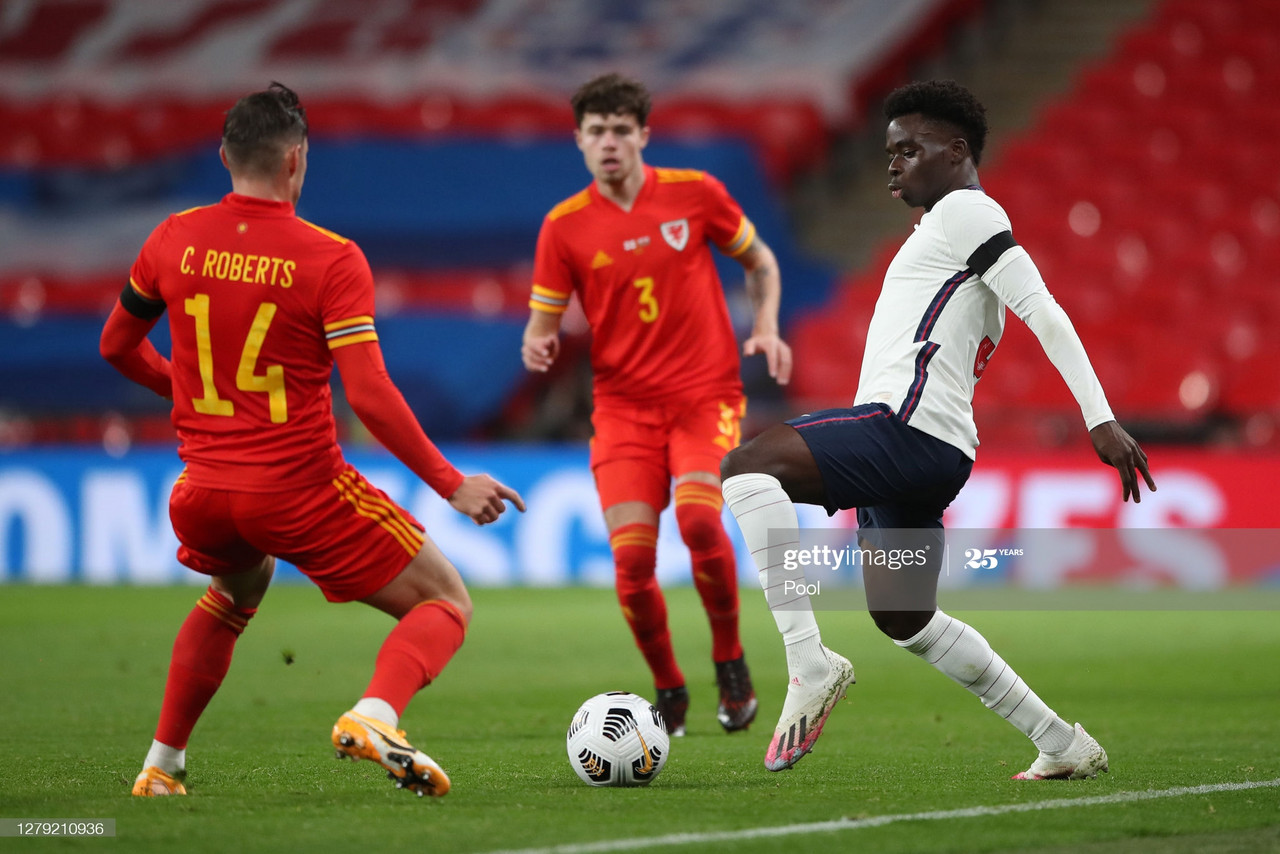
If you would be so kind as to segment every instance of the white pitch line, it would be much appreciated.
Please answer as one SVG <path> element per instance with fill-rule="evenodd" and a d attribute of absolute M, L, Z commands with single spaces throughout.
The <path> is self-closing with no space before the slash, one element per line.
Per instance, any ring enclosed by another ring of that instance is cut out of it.
<path fill-rule="evenodd" d="M 684 833 L 537 848 L 492 852 L 492 854 L 594 854 L 641 849 L 749 840 L 754 839 L 863 829 L 910 821 L 932 821 L 1002 815 L 1034 811 L 1117 804 L 1204 794 L 1276 787 L 1280 787 L 1280 777 L 1273 780 L 1199 785 L 1166 789 L 1115 793 L 1107 795 L 1060 799 L 993 806 L 980 806 L 952 810 L 884 815 L 860 819 L 846 819 L 718 832 Z"/>

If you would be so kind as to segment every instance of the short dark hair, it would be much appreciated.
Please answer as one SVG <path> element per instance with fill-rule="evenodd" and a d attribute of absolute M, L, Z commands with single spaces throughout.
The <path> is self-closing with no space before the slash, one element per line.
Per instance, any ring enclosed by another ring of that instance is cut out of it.
<path fill-rule="evenodd" d="M 609 73 L 597 77 L 581 86 L 571 99 L 576 125 L 580 126 L 584 117 L 588 112 L 603 115 L 634 115 L 640 127 L 646 126 L 651 106 L 651 97 L 645 86 L 640 82 L 626 78 L 616 73 Z"/>
<path fill-rule="evenodd" d="M 286 146 L 300 143 L 307 137 L 308 129 L 305 110 L 301 105 L 297 93 L 282 84 L 273 81 L 268 89 L 244 96 L 227 112 L 223 129 L 223 146 L 229 161 L 239 169 L 261 175 L 270 175 L 278 169 Z"/>
<path fill-rule="evenodd" d="M 980 162 L 988 131 L 985 106 L 967 89 L 950 79 L 912 82 L 891 92 L 884 101 L 884 113 L 886 120 L 891 121 L 904 115 L 919 114 L 928 119 L 944 122 L 954 127 L 967 142 L 975 165 Z"/>

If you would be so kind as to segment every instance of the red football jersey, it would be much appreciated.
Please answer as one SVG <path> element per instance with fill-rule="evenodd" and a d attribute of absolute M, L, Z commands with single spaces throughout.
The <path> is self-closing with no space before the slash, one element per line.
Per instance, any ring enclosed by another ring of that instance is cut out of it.
<path fill-rule="evenodd" d="M 531 309 L 562 314 L 573 292 L 577 292 L 593 333 L 591 352 L 595 398 L 641 403 L 714 394 L 732 396 L 742 391 L 738 351 L 721 284 L 709 245 L 734 257 L 749 249 L 756 231 L 722 183 L 706 172 L 645 167 L 645 183 L 629 212 L 602 196 L 594 184 L 553 208 L 542 224 L 537 246 Z"/>
<path fill-rule="evenodd" d="M 375 339 L 373 279 L 367 262 L 356 243 L 296 217 L 291 204 L 230 194 L 217 204 L 172 215 L 152 232 L 131 269 L 130 284 L 142 298 L 166 303 L 172 340 L 174 422 L 190 482 L 199 486 L 269 492 L 333 479 L 343 468 L 331 403 L 332 349 Z"/>

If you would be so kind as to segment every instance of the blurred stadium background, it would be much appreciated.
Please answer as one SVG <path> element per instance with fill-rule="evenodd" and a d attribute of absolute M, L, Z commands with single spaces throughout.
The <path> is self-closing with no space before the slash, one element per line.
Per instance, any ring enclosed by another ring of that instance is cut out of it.
<path fill-rule="evenodd" d="M 0 5 L 0 581 L 168 582 L 182 579 L 165 511 L 168 487 L 180 469 L 164 404 L 116 375 L 97 355 L 98 332 L 147 233 L 170 212 L 219 199 L 230 187 L 216 155 L 222 112 L 238 96 L 278 79 L 300 91 L 312 125 L 311 167 L 298 212 L 362 245 L 379 281 L 379 328 L 390 371 L 429 433 L 467 470 L 488 470 L 525 492 L 531 512 L 478 532 L 466 526 L 345 417 L 342 437 L 352 460 L 420 517 L 473 583 L 489 584 L 609 583 L 612 571 L 584 452 L 590 402 L 581 316 L 570 318 L 567 357 L 548 378 L 526 376 L 517 356 L 535 240 L 542 215 L 589 180 L 572 140 L 568 94 L 592 74 L 615 69 L 643 78 L 656 94 L 648 163 L 709 169 L 725 182 L 781 257 L 785 332 L 796 352 L 796 377 L 785 393 L 773 388 L 756 362 L 743 366 L 752 404 L 746 434 L 801 411 L 852 399 L 865 331 L 884 270 L 913 216 L 885 192 L 881 95 L 913 77 L 955 77 L 987 102 L 993 135 L 981 174 L 1082 335 L 1119 417 L 1147 446 L 1161 490 L 1138 506 L 1121 504 L 1113 475 L 1093 459 L 1076 406 L 1031 336 L 1014 318 L 976 398 L 983 446 L 973 480 L 951 512 L 952 525 L 996 529 L 1076 527 L 1273 528 L 1280 504 L 1271 485 L 1280 479 L 1280 100 L 1280 6 L 1271 0 L 657 0 L 605 4 L 583 0 L 8 0 Z M 1078 554 L 1051 579 L 1216 587 L 1280 582 L 1275 555 L 1197 552 L 1191 569 L 1121 550 Z M 687 558 L 667 523 L 660 563 L 665 581 L 688 581 Z M 1044 587 L 1043 569 L 1014 561 L 986 579 Z M 732 262 L 721 268 L 742 321 L 741 274 Z"/>

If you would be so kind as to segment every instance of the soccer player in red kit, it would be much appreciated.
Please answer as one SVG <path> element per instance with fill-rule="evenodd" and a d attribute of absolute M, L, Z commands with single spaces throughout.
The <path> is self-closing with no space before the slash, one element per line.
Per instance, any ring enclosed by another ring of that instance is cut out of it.
<path fill-rule="evenodd" d="M 692 558 L 694 582 L 710 621 L 720 699 L 717 716 L 725 731 L 744 730 L 755 717 L 757 704 L 739 637 L 736 567 L 732 546 L 721 523 L 720 459 L 738 444 L 744 405 L 735 337 L 710 246 L 742 263 L 755 318 L 743 354 L 764 353 L 771 376 L 784 385 L 791 371 L 791 352 L 778 333 L 780 278 L 775 256 L 719 180 L 702 171 L 655 168 L 643 163 L 651 99 L 642 84 L 610 73 L 587 83 L 571 98 L 576 122 L 575 139 L 594 181 L 585 189 L 554 207 L 544 220 L 537 244 L 530 318 L 523 337 L 522 358 L 527 369 L 544 373 L 559 355 L 559 323 L 573 293 L 577 293 L 592 331 L 593 401 L 591 463 L 614 555 L 617 593 L 626 620 L 654 676 L 658 706 L 672 735 L 683 735 L 689 696 L 672 648 L 664 599 L 655 576 L 658 517 L 674 493 L 677 523 Z"/>
<path fill-rule="evenodd" d="M 413 695 L 438 675 L 462 643 L 473 607 L 461 578 L 416 520 L 345 462 L 337 442 L 329 382 L 333 364 L 339 368 L 350 405 L 365 426 L 414 473 L 478 525 L 494 521 L 505 509 L 504 499 L 524 510 L 519 494 L 486 475 L 463 476 L 427 438 L 385 370 L 374 321 L 374 286 L 369 266 L 356 244 L 294 215 L 308 163 L 307 121 L 296 94 L 278 83 L 241 99 L 226 113 L 221 152 L 234 188 L 220 203 L 172 215 L 149 236 L 101 336 L 101 354 L 127 377 L 174 401 L 172 416 L 186 468 L 171 491 L 170 512 L 183 565 L 212 577 L 210 586 L 183 624 L 175 641 L 156 735 L 132 790 L 136 796 L 184 795 L 185 751 L 191 731 L 228 671 L 235 642 L 257 610 L 272 577 L 276 557 L 290 561 L 318 585 L 329 601 L 362 601 L 398 619 L 380 651 L 365 695 L 334 726 L 331 739 L 340 757 L 378 761 L 401 788 L 438 797 L 448 793 L 451 781 L 437 763 L 409 743 L 397 722 Z M 171 360 L 163 358 L 145 337 L 167 309 L 172 342 Z"/>

